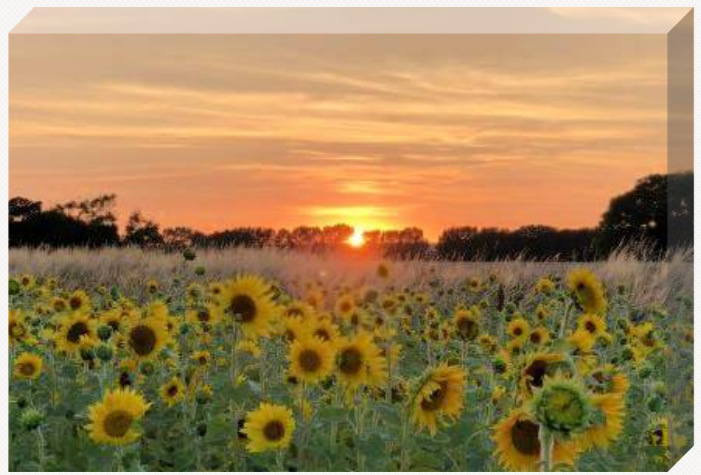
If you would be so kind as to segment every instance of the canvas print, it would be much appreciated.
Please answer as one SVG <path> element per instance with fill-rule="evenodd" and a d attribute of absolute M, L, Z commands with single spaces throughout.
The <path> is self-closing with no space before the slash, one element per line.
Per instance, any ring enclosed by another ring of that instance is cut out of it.
<path fill-rule="evenodd" d="M 676 11 L 666 34 L 158 34 L 12 33 L 9 54 L 9 469 L 19 471 L 667 471 L 693 446 L 693 170 L 690 164 L 688 62 L 694 16 Z M 603 24 L 638 20 L 612 11 Z M 573 11 L 542 12 L 572 22 Z M 671 13 L 648 11 L 650 22 Z M 43 12 L 41 28 L 50 23 L 52 11 Z"/>

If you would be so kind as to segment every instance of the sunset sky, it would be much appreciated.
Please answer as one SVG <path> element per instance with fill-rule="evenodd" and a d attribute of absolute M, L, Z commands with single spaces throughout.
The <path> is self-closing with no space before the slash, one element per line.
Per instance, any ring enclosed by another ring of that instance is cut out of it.
<path fill-rule="evenodd" d="M 419 226 L 434 241 L 445 227 L 460 225 L 515 227 L 526 224 L 545 224 L 561 227 L 595 226 L 612 196 L 631 188 L 639 177 L 666 169 L 666 43 L 664 35 L 49 35 L 13 35 L 10 42 L 10 196 L 24 196 L 51 204 L 108 192 L 117 193 L 120 220 L 137 208 L 163 226 L 184 225 L 204 231 L 251 225 L 279 228 L 343 222 L 368 229 Z"/>

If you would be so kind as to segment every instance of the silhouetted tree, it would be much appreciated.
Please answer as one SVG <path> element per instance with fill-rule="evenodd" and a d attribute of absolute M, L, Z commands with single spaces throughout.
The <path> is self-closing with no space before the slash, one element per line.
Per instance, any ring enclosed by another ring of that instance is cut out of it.
<path fill-rule="evenodd" d="M 193 246 L 197 240 L 201 240 L 205 235 L 187 227 L 176 227 L 174 228 L 167 228 L 163 230 L 162 236 L 164 244 L 168 249 L 175 250 L 181 250 Z"/>
<path fill-rule="evenodd" d="M 123 242 L 128 245 L 135 245 L 141 247 L 156 247 L 163 244 L 163 238 L 160 233 L 158 224 L 142 216 L 141 212 L 133 212 L 130 216 L 126 226 L 126 233 Z"/>
<path fill-rule="evenodd" d="M 40 213 L 42 209 L 42 203 L 39 201 L 33 201 L 23 197 L 16 197 L 9 200 L 9 220 L 11 223 L 25 220 Z"/>
<path fill-rule="evenodd" d="M 638 181 L 633 189 L 612 199 L 608 209 L 604 214 L 600 223 L 597 245 L 603 254 L 608 254 L 618 246 L 631 242 L 643 242 L 648 244 L 657 254 L 667 249 L 668 229 L 674 229 L 675 245 L 693 242 L 693 175 L 689 173 L 664 175 L 658 174 L 648 176 Z M 668 224 L 668 215 L 671 220 Z"/>

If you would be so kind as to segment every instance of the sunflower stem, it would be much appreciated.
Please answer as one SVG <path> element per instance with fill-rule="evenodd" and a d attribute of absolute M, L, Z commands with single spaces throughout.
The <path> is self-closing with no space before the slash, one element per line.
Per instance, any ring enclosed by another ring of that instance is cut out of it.
<path fill-rule="evenodd" d="M 540 456 L 541 470 L 549 472 L 552 471 L 552 459 L 554 442 L 554 438 L 552 432 L 540 425 L 539 435 L 540 449 Z"/>
<path fill-rule="evenodd" d="M 561 324 L 558 335 L 560 339 L 564 338 L 565 332 L 567 325 L 569 317 L 569 313 L 570 313 L 572 307 L 572 303 L 568 302 Z"/>
<path fill-rule="evenodd" d="M 45 458 L 46 460 L 45 451 L 46 443 L 41 427 L 36 428 L 37 440 L 38 451 L 39 465 L 39 471 L 45 471 Z"/>
<path fill-rule="evenodd" d="M 239 331 L 238 325 L 235 322 L 233 328 L 233 333 L 231 349 L 231 358 L 230 375 L 233 387 L 236 387 L 237 373 L 237 364 L 236 349 L 238 341 Z"/>

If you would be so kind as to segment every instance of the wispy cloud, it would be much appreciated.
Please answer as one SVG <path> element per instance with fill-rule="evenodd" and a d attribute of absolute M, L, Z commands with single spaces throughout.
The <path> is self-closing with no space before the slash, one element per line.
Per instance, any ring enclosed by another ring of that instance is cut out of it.
<path fill-rule="evenodd" d="M 290 225 L 292 219 L 331 220 L 343 218 L 401 225 L 426 225 L 430 235 L 449 224 L 489 224 L 500 213 L 506 226 L 535 220 L 559 225 L 592 224 L 611 195 L 641 175 L 664 168 L 666 141 L 666 43 L 653 37 L 484 37 L 408 36 L 388 37 L 330 37 L 322 44 L 307 37 L 165 38 L 77 41 L 69 36 L 58 38 L 20 37 L 12 40 L 10 104 L 11 190 L 56 200 L 73 198 L 72 192 L 117 191 L 132 205 L 139 198 L 152 197 L 152 212 L 177 223 L 176 211 L 188 211 L 174 190 L 195 191 L 210 207 L 201 218 L 201 223 L 262 221 Z M 568 215 L 554 212 L 542 197 L 554 198 L 555 191 L 566 194 L 569 209 L 587 210 Z M 593 192 L 589 173 L 607 177 Z M 257 211 L 246 210 L 246 202 L 256 203 Z M 198 213 L 187 218 L 197 224 Z"/>

